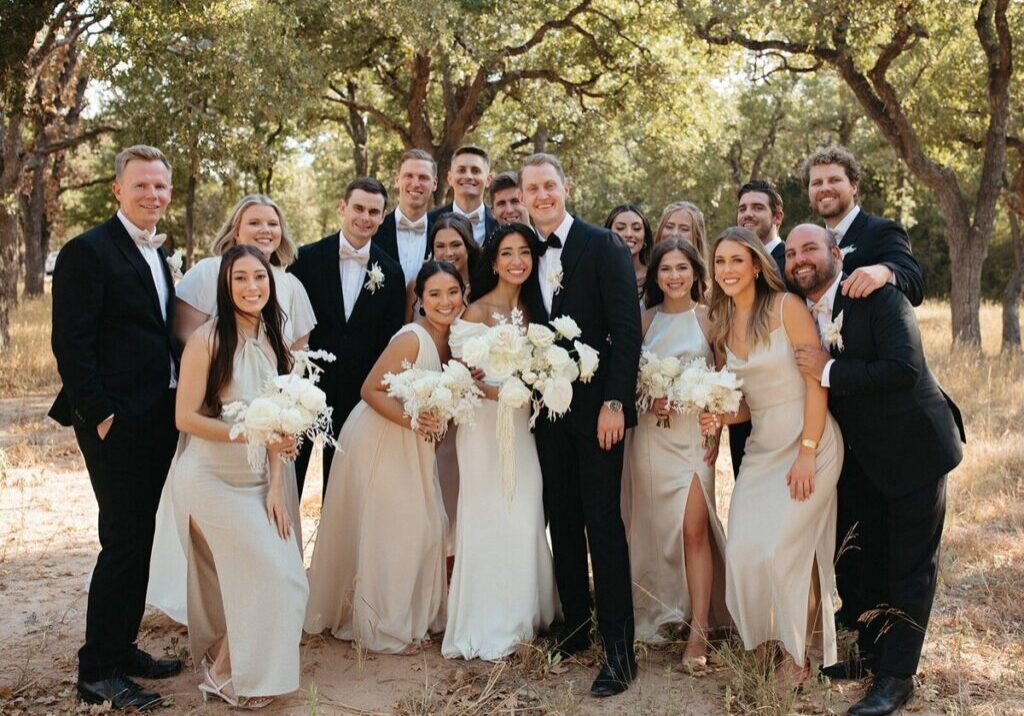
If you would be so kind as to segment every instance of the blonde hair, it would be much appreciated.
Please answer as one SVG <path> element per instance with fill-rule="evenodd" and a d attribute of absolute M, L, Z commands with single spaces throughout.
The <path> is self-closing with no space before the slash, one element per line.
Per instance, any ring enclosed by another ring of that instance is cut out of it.
<path fill-rule="evenodd" d="M 662 235 L 666 224 L 670 216 L 679 211 L 687 212 L 691 219 L 692 227 L 692 243 L 703 256 L 705 252 L 706 227 L 704 215 L 696 205 L 687 201 L 676 201 L 667 205 L 664 209 L 654 236 L 655 244 L 663 239 Z"/>
<path fill-rule="evenodd" d="M 542 153 L 535 153 L 527 157 L 523 162 L 518 174 L 518 180 L 521 187 L 522 183 L 522 177 L 523 169 L 530 166 L 537 166 L 548 165 L 553 167 L 564 185 L 565 181 L 565 174 L 562 166 L 558 158 L 554 154 Z"/>
<path fill-rule="evenodd" d="M 114 164 L 115 172 L 115 179 L 120 180 L 126 166 L 131 160 L 154 161 L 161 161 L 170 173 L 172 171 L 171 164 L 161 150 L 153 146 L 138 144 L 123 149 L 116 155 Z"/>
<path fill-rule="evenodd" d="M 242 197 L 232 210 L 229 216 L 222 225 L 211 245 L 211 254 L 220 256 L 237 243 L 237 234 L 243 213 L 250 207 L 256 205 L 269 206 L 274 210 L 278 217 L 281 229 L 281 242 L 270 258 L 270 263 L 283 268 L 291 264 L 296 258 L 297 250 L 282 213 L 277 204 L 267 196 L 262 194 L 251 194 Z"/>
<path fill-rule="evenodd" d="M 786 288 L 779 274 L 775 263 L 756 234 L 747 229 L 735 226 L 726 229 L 716 237 L 710 249 L 712 275 L 708 297 L 709 342 L 720 351 L 724 350 L 734 319 L 734 301 L 723 290 L 714 276 L 714 258 L 718 248 L 723 241 L 731 241 L 742 245 L 749 251 L 757 272 L 754 282 L 755 290 L 754 306 L 750 316 L 747 334 L 747 343 L 751 350 L 760 343 L 768 344 L 770 334 L 770 318 L 774 295 L 784 293 Z"/>

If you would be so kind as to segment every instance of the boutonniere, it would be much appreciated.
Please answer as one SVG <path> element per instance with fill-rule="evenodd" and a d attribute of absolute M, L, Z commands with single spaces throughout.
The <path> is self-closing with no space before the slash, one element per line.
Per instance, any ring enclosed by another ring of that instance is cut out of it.
<path fill-rule="evenodd" d="M 165 260 L 169 268 L 171 275 L 173 281 L 179 281 L 183 276 L 182 270 L 183 266 L 183 252 L 179 249 L 172 254 L 167 256 Z"/>
<path fill-rule="evenodd" d="M 840 249 L 841 257 L 844 258 L 848 255 L 856 250 L 856 246 L 850 245 L 851 246 L 844 247 Z"/>
<path fill-rule="evenodd" d="M 553 289 L 553 295 L 557 294 L 562 289 L 563 273 L 562 265 L 560 265 L 550 272 L 547 278 L 549 283 Z"/>
<path fill-rule="evenodd" d="M 824 330 L 824 337 L 825 341 L 830 348 L 834 347 L 838 352 L 842 352 L 844 347 L 841 332 L 843 324 L 843 313 L 841 310 L 839 315 L 833 320 L 826 323 Z"/>
<path fill-rule="evenodd" d="M 368 271 L 368 279 L 364 286 L 372 295 L 379 288 L 383 286 L 385 277 L 383 272 L 378 263 L 375 261 Z"/>

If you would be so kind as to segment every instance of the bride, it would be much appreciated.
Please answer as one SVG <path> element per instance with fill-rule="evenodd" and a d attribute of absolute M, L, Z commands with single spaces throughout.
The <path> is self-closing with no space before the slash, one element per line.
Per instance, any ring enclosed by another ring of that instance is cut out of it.
<path fill-rule="evenodd" d="M 556 615 L 556 599 L 551 555 L 546 538 L 542 496 L 542 478 L 534 440 L 529 428 L 529 406 L 515 410 L 513 417 L 515 468 L 508 485 L 494 458 L 497 453 L 498 387 L 484 379 L 482 386 L 488 399 L 477 412 L 474 426 L 460 426 L 456 443 L 460 477 L 454 569 L 450 587 L 446 629 L 442 647 L 444 658 L 497 660 L 512 654 L 519 643 L 532 641 L 537 632 L 547 628 Z M 521 223 L 499 227 L 485 244 L 473 285 L 477 297 L 451 331 L 452 356 L 460 357 L 463 342 L 498 322 L 498 318 L 511 319 L 514 310 L 523 311 L 521 292 L 529 286 L 537 290 L 534 267 L 538 264 L 533 230 Z"/>

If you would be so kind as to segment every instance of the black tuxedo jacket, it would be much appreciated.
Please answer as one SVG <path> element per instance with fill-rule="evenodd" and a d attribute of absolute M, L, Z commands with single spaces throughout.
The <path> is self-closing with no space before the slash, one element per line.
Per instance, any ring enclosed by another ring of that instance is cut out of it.
<path fill-rule="evenodd" d="M 396 220 L 394 210 L 386 215 L 374 236 L 372 240 L 377 245 L 389 256 L 396 262 L 400 263 L 400 256 L 397 243 Z M 425 246 L 424 257 L 424 261 L 431 253 L 431 247 L 428 242 Z M 428 214 L 428 238 L 429 236 L 429 229 L 432 224 Z"/>
<path fill-rule="evenodd" d="M 788 285 L 785 269 L 786 261 L 785 250 L 786 252 L 785 241 L 775 247 L 772 251 L 771 255 L 779 271 L 779 276 L 783 283 Z"/>
<path fill-rule="evenodd" d="M 484 210 L 485 224 L 484 244 L 498 225 L 498 222 L 492 213 L 486 202 L 483 206 Z M 448 204 L 438 207 L 428 212 L 428 236 L 437 218 L 444 214 L 453 212 L 453 202 Z"/>
<path fill-rule="evenodd" d="M 640 308 L 636 298 L 636 280 L 628 248 L 611 231 L 574 219 L 561 254 L 563 276 L 561 289 L 553 296 L 551 314 L 545 310 L 538 279 L 526 285 L 524 301 L 530 310 L 531 322 L 550 324 L 550 318 L 569 316 L 577 322 L 582 333 L 579 340 L 600 352 L 599 369 L 589 383 L 574 382 L 572 406 L 566 417 L 578 431 L 591 435 L 595 434 L 598 414 L 604 401 L 617 400 L 623 404 L 627 428 L 636 425 L 635 390 L 642 339 Z M 531 278 L 538 277 L 536 269 Z"/>
<path fill-rule="evenodd" d="M 878 264 L 883 264 L 893 271 L 896 286 L 908 299 L 913 306 L 920 306 L 924 297 L 923 278 L 920 267 L 913 256 L 907 234 L 901 226 L 892 220 L 869 215 L 862 208 L 840 242 L 840 249 L 845 252 L 842 263 L 844 273 L 849 274 L 857 268 Z"/>
<path fill-rule="evenodd" d="M 833 321 L 842 313 L 843 350 L 830 349 L 835 360 L 830 369 L 829 408 L 840 426 L 848 451 L 882 493 L 890 497 L 899 497 L 936 480 L 956 467 L 962 459 L 962 442 L 966 441 L 960 410 L 941 388 L 927 366 L 915 314 L 907 298 L 892 286 L 885 286 L 865 298 L 851 299 L 837 292 L 833 310 Z"/>
<path fill-rule="evenodd" d="M 363 285 L 349 319 L 346 321 L 339 262 L 340 233 L 334 233 L 314 243 L 300 247 L 298 258 L 288 269 L 304 285 L 317 319 L 317 324 L 310 335 L 309 348 L 313 350 L 327 350 L 336 356 L 336 362 L 321 364 L 324 369 L 320 383 L 333 410 L 335 435 L 352 409 L 359 401 L 362 384 L 393 335 L 403 325 L 406 294 L 402 268 L 378 244 L 371 242 L 369 267 L 378 264 L 385 276 L 383 284 L 372 293 Z"/>
<path fill-rule="evenodd" d="M 173 282 L 166 260 L 161 261 L 167 288 L 166 322 L 162 314 L 150 267 L 117 215 L 66 243 L 58 256 L 53 275 L 52 348 L 63 385 L 48 415 L 61 424 L 94 427 L 110 416 L 145 415 L 166 397 L 170 381 L 171 361 L 180 359 L 180 347 L 172 330 L 175 298 Z M 160 248 L 161 259 L 167 259 L 168 253 Z"/>

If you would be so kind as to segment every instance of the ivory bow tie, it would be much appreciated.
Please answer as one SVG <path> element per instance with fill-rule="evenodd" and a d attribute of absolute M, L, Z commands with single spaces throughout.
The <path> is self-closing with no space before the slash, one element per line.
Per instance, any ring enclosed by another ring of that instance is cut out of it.
<path fill-rule="evenodd" d="M 464 216 L 469 220 L 473 226 L 477 225 L 482 219 L 482 212 L 478 210 L 479 211 Z"/>
<path fill-rule="evenodd" d="M 823 314 L 830 317 L 833 309 L 828 305 L 826 300 L 822 298 L 811 307 L 812 315 L 816 315 Z"/>
<path fill-rule="evenodd" d="M 364 267 L 369 263 L 369 252 L 362 253 L 354 249 L 350 245 L 344 244 L 340 247 L 339 254 L 341 260 L 354 260 Z"/>
<path fill-rule="evenodd" d="M 420 233 L 426 230 L 426 218 L 421 217 L 418 221 L 414 222 L 403 216 L 398 223 L 398 228 L 409 231 Z"/>
<path fill-rule="evenodd" d="M 155 234 L 151 231 L 142 231 L 137 236 L 132 237 L 135 243 L 141 247 L 149 247 L 155 249 L 159 249 L 165 242 L 167 238 L 167 234 Z"/>

